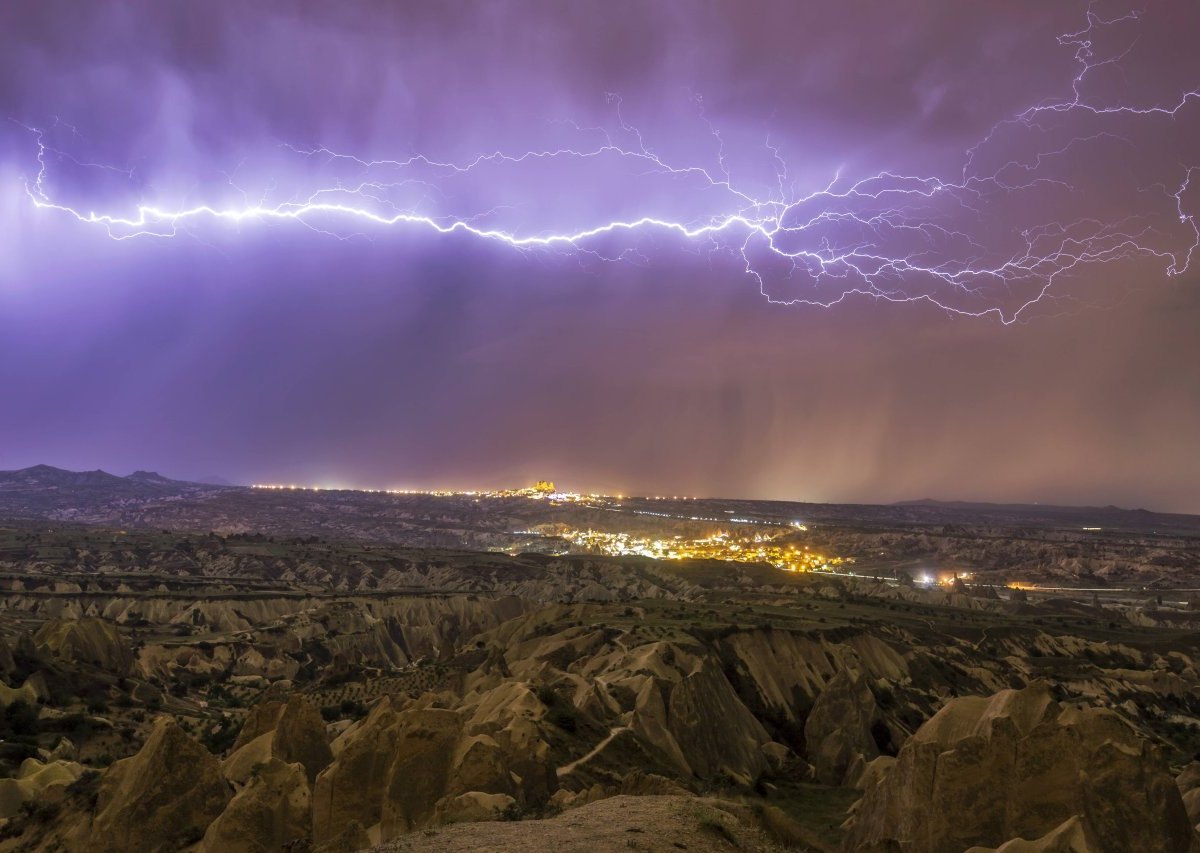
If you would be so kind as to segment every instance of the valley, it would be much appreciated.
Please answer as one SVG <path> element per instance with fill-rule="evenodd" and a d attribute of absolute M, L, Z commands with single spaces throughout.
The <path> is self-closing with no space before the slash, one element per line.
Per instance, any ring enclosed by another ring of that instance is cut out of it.
<path fill-rule="evenodd" d="M 0 704 L 3 708 L 0 850 L 191 850 L 532 849 L 959 850 L 1041 838 L 1036 849 L 1190 850 L 1200 818 L 1200 616 L 1189 590 L 1195 541 L 1182 521 L 1167 535 L 1132 527 L 1089 541 L 1070 528 L 1022 523 L 830 519 L 817 511 L 738 505 L 736 522 L 651 516 L 548 498 L 275 494 L 247 489 L 116 495 L 57 483 L 42 500 L 25 477 L 25 505 L 42 514 L 0 522 Z M 627 539 L 763 538 L 842 559 L 795 571 L 769 562 L 606 554 L 559 534 L 580 529 L 619 531 Z M 942 818 L 913 823 L 933 800 Z M 1066 771 L 1038 771 L 1051 752 Z"/>

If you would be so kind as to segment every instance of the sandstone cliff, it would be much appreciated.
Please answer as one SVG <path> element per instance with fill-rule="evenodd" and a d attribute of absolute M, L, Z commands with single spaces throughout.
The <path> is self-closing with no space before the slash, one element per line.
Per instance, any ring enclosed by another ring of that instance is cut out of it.
<path fill-rule="evenodd" d="M 91 835 L 87 845 L 87 853 L 152 853 L 175 849 L 200 839 L 208 826 L 223 810 L 232 796 L 228 785 L 222 777 L 217 760 L 202 746 L 189 738 L 170 717 L 160 717 L 140 752 L 111 766 L 101 781 Z"/>
<path fill-rule="evenodd" d="M 1086 849 L 1178 853 L 1195 849 L 1197 841 L 1178 790 L 1162 759 L 1112 711 L 1063 706 L 1053 700 L 1046 684 L 1039 683 L 1021 690 L 1007 690 L 990 697 L 965 697 L 952 700 L 907 741 L 895 759 L 879 758 L 844 845 L 846 850 L 879 851 L 902 849 L 955 853 L 973 846 L 998 847 L 1016 839 L 1086 839 Z M 1079 849 L 1047 846 L 1043 849 Z"/>
<path fill-rule="evenodd" d="M 69 662 L 91 664 L 118 675 L 124 675 L 129 672 L 133 662 L 133 654 L 113 623 L 92 617 L 77 619 L 55 620 L 44 623 L 33 636 L 34 644 L 54 656 Z"/>
<path fill-rule="evenodd" d="M 269 699 L 253 707 L 243 725 L 230 756 L 223 764 L 223 770 L 228 778 L 240 782 L 249 776 L 248 770 L 255 764 L 273 759 L 289 764 L 299 763 L 309 783 L 331 762 L 333 756 L 327 741 L 325 725 L 317 708 L 296 693 L 284 700 Z"/>

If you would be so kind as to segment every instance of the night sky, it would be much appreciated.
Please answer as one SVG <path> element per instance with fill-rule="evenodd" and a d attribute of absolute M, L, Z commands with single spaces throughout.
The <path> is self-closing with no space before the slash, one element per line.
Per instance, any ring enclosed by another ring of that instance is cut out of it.
<path fill-rule="evenodd" d="M 1200 513 L 1200 259 L 1193 216 L 1200 204 L 1200 5 L 1157 1 L 1136 15 L 1119 3 L 959 0 L 779 2 L 113 2 L 18 0 L 0 8 L 0 469 L 47 463 L 75 469 L 154 469 L 175 477 L 373 487 L 507 487 L 546 477 L 574 490 L 871 502 L 924 498 L 1124 505 Z"/>

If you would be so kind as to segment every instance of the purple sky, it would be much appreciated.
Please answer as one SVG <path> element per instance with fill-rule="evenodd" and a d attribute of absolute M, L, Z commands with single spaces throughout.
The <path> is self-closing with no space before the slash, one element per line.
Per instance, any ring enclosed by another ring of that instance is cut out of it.
<path fill-rule="evenodd" d="M 380 486 L 509 486 L 545 476 L 575 489 L 875 502 L 921 497 L 1134 505 L 1200 513 L 1200 255 L 1190 214 L 1200 202 L 1200 107 L 1199 10 L 1193 2 L 1156 2 L 1135 20 L 1121 4 L 1042 3 L 884 2 L 607 2 L 89 3 L 42 1 L 0 6 L 0 469 L 37 463 L 237 480 Z M 509 245 L 647 217 L 657 222 L 547 246 Z M 92 214 L 132 220 L 140 203 L 169 213 L 137 226 L 80 221 Z M 265 215 L 315 200 L 340 206 L 291 218 Z"/>

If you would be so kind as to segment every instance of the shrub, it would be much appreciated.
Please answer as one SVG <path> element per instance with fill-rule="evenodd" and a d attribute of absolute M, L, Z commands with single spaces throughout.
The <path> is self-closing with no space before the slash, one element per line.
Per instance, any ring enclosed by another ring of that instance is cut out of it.
<path fill-rule="evenodd" d="M 6 739 L 10 737 L 36 736 L 39 730 L 39 712 L 38 708 L 27 703 L 23 700 L 17 700 L 6 707 L 3 716 L 0 720 L 0 736 Z"/>
<path fill-rule="evenodd" d="M 82 799 L 90 811 L 95 809 L 102 774 L 94 770 L 85 770 L 78 779 L 68 785 L 66 791 L 69 796 Z"/>
<path fill-rule="evenodd" d="M 523 819 L 524 815 L 524 810 L 517 802 L 513 802 L 498 813 L 498 819 L 504 821 L 519 821 Z"/>
<path fill-rule="evenodd" d="M 40 800 L 33 800 L 21 804 L 20 809 L 21 814 L 31 822 L 44 823 L 55 820 L 59 812 L 59 804 Z"/>
<path fill-rule="evenodd" d="M 213 753 L 220 754 L 233 745 L 241 729 L 241 723 L 233 721 L 230 717 L 222 717 L 220 723 L 214 728 L 210 728 L 205 731 L 201 738 L 202 743 Z"/>

